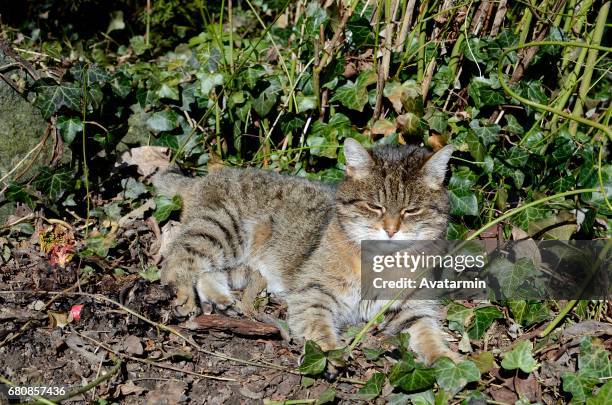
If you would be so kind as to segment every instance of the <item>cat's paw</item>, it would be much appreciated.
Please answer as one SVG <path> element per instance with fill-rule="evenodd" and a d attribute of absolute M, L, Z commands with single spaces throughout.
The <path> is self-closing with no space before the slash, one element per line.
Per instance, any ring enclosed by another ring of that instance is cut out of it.
<path fill-rule="evenodd" d="M 172 304 L 175 315 L 182 318 L 187 317 L 194 315 L 198 313 L 198 307 L 196 303 L 196 299 L 194 290 L 193 285 L 189 284 L 187 285 L 177 285 L 177 290 L 176 297 Z"/>

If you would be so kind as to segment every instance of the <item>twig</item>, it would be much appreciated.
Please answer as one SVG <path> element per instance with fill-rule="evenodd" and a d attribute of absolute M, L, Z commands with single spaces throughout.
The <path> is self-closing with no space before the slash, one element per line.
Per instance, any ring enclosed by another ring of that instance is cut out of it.
<path fill-rule="evenodd" d="M 86 277 L 78 281 L 70 287 L 60 292 L 46 303 L 43 308 L 46 309 L 54 302 L 58 299 L 64 294 L 69 292 L 74 289 L 79 288 L 89 282 L 89 279 Z M 14 334 L 7 337 L 0 343 L 0 347 L 2 347 L 6 344 L 9 343 L 21 335 L 30 325 L 34 321 L 29 320 L 24 324 L 23 324 L 17 333 Z M 15 291 L 5 291 L 12 294 Z"/>
<path fill-rule="evenodd" d="M 88 340 L 107 351 L 123 358 L 135 361 L 152 366 L 157 367 L 195 376 L 201 378 L 212 379 L 222 381 L 231 381 L 233 382 L 238 381 L 236 379 L 216 376 L 198 373 L 159 363 L 146 359 L 142 359 L 125 354 L 117 352 L 107 345 L 95 339 L 81 333 L 73 331 L 78 335 Z"/>

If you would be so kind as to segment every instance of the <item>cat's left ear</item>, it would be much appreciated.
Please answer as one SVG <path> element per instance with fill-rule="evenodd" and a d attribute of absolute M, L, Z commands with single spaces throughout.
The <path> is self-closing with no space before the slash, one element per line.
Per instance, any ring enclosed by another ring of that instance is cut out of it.
<path fill-rule="evenodd" d="M 442 186 L 445 178 L 448 163 L 455 148 L 451 145 L 447 145 L 439 150 L 431 156 L 423 166 L 422 172 L 425 182 L 433 189 L 437 190 L 443 187 Z"/>
<path fill-rule="evenodd" d="M 346 176 L 356 179 L 361 179 L 367 176 L 370 172 L 373 162 L 369 152 L 357 141 L 351 138 L 346 138 L 344 145 L 344 153 L 346 161 Z"/>

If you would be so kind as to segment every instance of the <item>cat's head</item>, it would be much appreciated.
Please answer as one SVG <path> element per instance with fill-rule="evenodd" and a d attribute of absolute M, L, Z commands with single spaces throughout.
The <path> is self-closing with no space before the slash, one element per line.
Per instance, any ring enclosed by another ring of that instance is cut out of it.
<path fill-rule="evenodd" d="M 344 146 L 344 153 L 346 160 L 346 178 L 339 186 L 336 198 L 336 209 L 340 225 L 350 238 L 357 243 L 363 240 L 431 240 L 443 238 L 446 230 L 449 203 L 444 181 L 449 159 L 453 151 L 452 146 L 446 146 L 433 154 L 425 149 L 412 146 L 380 146 L 367 150 L 353 139 L 346 139 Z"/>

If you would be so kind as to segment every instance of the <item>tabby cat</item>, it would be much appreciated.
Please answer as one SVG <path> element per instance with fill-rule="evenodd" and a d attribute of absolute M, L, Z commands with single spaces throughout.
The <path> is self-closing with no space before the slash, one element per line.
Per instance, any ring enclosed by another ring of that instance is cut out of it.
<path fill-rule="evenodd" d="M 181 195 L 184 204 L 181 230 L 172 243 L 164 263 L 161 280 L 177 287 L 175 310 L 183 317 L 198 311 L 196 292 L 203 309 L 208 312 L 214 307 L 223 310 L 235 302 L 231 291 L 245 288 L 251 279 L 245 268 L 256 269 L 266 281 L 268 292 L 280 294 L 288 303 L 288 322 L 293 336 L 315 341 L 325 350 L 340 347 L 339 332 L 344 325 L 369 320 L 386 302 L 382 300 L 360 300 L 360 240 L 427 240 L 444 238 L 447 223 L 448 199 L 443 182 L 453 147 L 447 146 L 433 154 L 414 146 L 379 146 L 368 151 L 355 140 L 347 139 L 344 145 L 347 177 L 335 186 L 261 170 L 225 168 L 213 171 L 203 178 L 190 178 L 169 171 L 153 177 L 153 183 L 162 195 Z M 440 309 L 435 301 L 413 301 L 396 302 L 391 309 L 399 325 L 411 334 L 410 345 L 423 362 L 429 363 L 442 356 L 456 359 L 457 355 L 446 347 L 443 333 L 439 325 Z"/>

